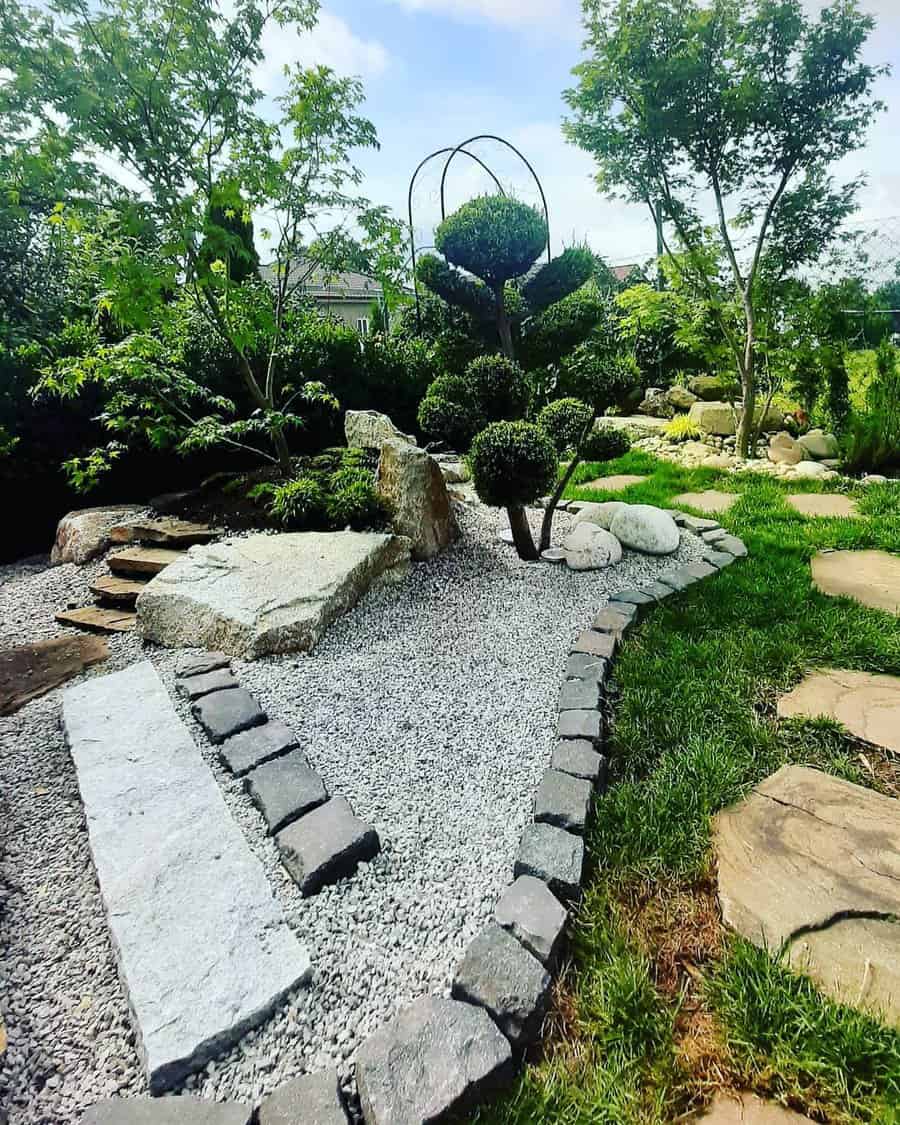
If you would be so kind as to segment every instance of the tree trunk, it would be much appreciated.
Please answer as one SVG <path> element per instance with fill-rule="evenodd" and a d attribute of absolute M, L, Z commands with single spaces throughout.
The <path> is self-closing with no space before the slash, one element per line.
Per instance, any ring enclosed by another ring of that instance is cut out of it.
<path fill-rule="evenodd" d="M 743 396 L 743 409 L 736 443 L 738 456 L 745 459 L 749 457 L 754 431 L 756 407 L 755 357 L 754 352 L 755 336 L 752 318 L 748 313 L 747 340 L 741 377 Z"/>
<path fill-rule="evenodd" d="M 542 522 L 539 548 L 541 552 L 550 548 L 552 536 L 552 527 L 556 509 L 575 470 L 581 462 L 581 455 L 579 451 L 574 451 L 568 467 L 553 493 L 545 511 Z"/>
<path fill-rule="evenodd" d="M 497 327 L 503 354 L 511 360 L 515 360 L 511 328 L 505 302 L 505 285 L 500 285 L 495 290 L 497 321 Z"/>
<path fill-rule="evenodd" d="M 507 507 L 508 516 L 516 550 L 520 558 L 530 561 L 535 561 L 540 557 L 533 540 L 525 509 L 523 506 Z"/>
<path fill-rule="evenodd" d="M 293 467 L 289 447 L 283 431 L 279 428 L 272 431 L 272 440 L 275 451 L 282 474 L 286 477 L 290 477 Z"/>

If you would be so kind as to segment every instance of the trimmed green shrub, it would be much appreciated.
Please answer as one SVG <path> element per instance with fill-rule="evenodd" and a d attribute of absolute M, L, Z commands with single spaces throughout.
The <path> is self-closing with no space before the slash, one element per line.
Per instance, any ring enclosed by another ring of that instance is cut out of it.
<path fill-rule="evenodd" d="M 468 449 L 474 436 L 482 426 L 483 420 L 476 415 L 471 408 L 450 399 L 429 393 L 421 402 L 418 413 L 418 424 L 423 434 L 432 439 L 446 444 L 451 448 L 463 451 Z"/>
<path fill-rule="evenodd" d="M 522 291 L 525 300 L 533 312 L 540 313 L 562 300 L 586 284 L 595 272 L 595 259 L 588 247 L 569 247 L 560 256 L 540 268 L 525 284 Z"/>
<path fill-rule="evenodd" d="M 296 530 L 319 529 L 326 523 L 326 494 L 320 479 L 312 475 L 306 475 L 281 485 L 260 485 L 248 493 L 252 499 L 268 498 L 267 510 L 271 516 L 279 521 L 284 527 Z"/>
<path fill-rule="evenodd" d="M 530 391 L 524 371 L 517 363 L 501 355 L 479 357 L 471 362 L 466 369 L 463 379 L 468 396 L 473 400 L 477 412 L 488 421 L 517 420 L 525 416 L 529 408 Z"/>
<path fill-rule="evenodd" d="M 625 432 L 607 425 L 598 428 L 588 437 L 583 448 L 583 460 L 591 462 L 602 462 L 614 460 L 628 453 L 631 448 L 631 440 Z"/>
<path fill-rule="evenodd" d="M 505 421 L 489 424 L 473 441 L 470 457 L 474 486 L 483 503 L 500 507 L 521 507 L 532 502 L 545 493 L 555 483 L 557 474 L 557 455 L 552 441 L 545 431 L 535 424 L 521 421 Z"/>
<path fill-rule="evenodd" d="M 464 375 L 441 375 L 431 384 L 418 412 L 418 424 L 427 436 L 463 451 L 467 450 L 475 434 L 489 422 L 522 418 L 528 410 L 530 391 L 524 372 L 516 363 L 499 355 L 478 357 L 467 366 Z"/>
<path fill-rule="evenodd" d="M 845 428 L 850 412 L 850 404 L 849 377 L 844 355 L 829 348 L 825 352 L 827 409 L 831 427 L 837 432 L 842 432 Z"/>
<path fill-rule="evenodd" d="M 568 396 L 579 398 L 595 408 L 596 413 L 602 414 L 611 406 L 618 405 L 637 384 L 638 373 L 633 358 L 610 351 L 610 343 L 607 339 L 593 338 L 574 348 L 563 364 L 559 381 L 559 389 Z"/>
<path fill-rule="evenodd" d="M 477 322 L 491 322 L 495 315 L 495 299 L 493 293 L 482 281 L 464 275 L 433 254 L 426 254 L 417 261 L 416 277 L 429 290 L 444 301 L 465 311 Z"/>
<path fill-rule="evenodd" d="M 557 452 L 561 456 L 578 447 L 594 417 L 593 410 L 584 402 L 575 398 L 563 398 L 550 403 L 540 413 L 537 420 L 538 424 L 550 437 L 553 442 Z"/>
<path fill-rule="evenodd" d="M 494 289 L 508 281 L 526 274 L 547 244 L 548 232 L 544 217 L 535 208 L 511 198 L 499 196 L 482 196 L 471 200 L 441 223 L 435 234 L 435 245 L 449 262 L 476 276 Z"/>

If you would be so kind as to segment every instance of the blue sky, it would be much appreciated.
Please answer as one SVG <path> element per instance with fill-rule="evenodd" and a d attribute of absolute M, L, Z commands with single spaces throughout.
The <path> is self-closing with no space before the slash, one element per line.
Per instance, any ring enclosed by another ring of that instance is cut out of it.
<path fill-rule="evenodd" d="M 431 150 L 481 132 L 502 133 L 523 149 L 542 177 L 548 196 L 556 245 L 584 238 L 612 263 L 647 258 L 654 250 L 652 227 L 642 209 L 602 199 L 591 181 L 592 160 L 563 141 L 559 124 L 567 111 L 561 93 L 571 82 L 570 68 L 581 58 L 580 0 L 324 0 L 319 28 L 302 42 L 280 32 L 269 44 L 271 83 L 283 61 L 325 62 L 341 73 L 360 75 L 368 92 L 365 111 L 377 127 L 382 149 L 362 156 L 368 197 L 406 213 L 406 184 L 416 163 Z M 890 106 L 872 131 L 869 145 L 839 169 L 846 177 L 866 170 L 871 181 L 861 198 L 861 220 L 900 214 L 900 163 L 896 156 L 900 125 L 900 0 L 864 0 L 863 6 L 877 15 L 881 23 L 868 51 L 873 61 L 894 63 L 895 75 L 881 84 L 880 95 Z M 448 203 L 459 202 L 487 184 L 479 175 L 461 163 L 455 166 Z M 427 228 L 437 212 L 434 181 L 425 180 L 416 199 L 422 228 Z M 501 156 L 497 170 L 522 198 L 533 199 L 526 174 Z M 820 0 L 807 0 L 810 9 L 818 9 Z"/>

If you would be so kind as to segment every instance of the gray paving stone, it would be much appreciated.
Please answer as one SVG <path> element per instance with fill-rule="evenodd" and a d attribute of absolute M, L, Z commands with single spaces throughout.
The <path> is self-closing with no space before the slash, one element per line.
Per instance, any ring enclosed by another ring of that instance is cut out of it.
<path fill-rule="evenodd" d="M 608 604 L 607 609 L 617 614 L 626 618 L 630 625 L 636 623 L 638 617 L 639 609 L 637 604 L 621 601 L 614 597 Z"/>
<path fill-rule="evenodd" d="M 564 940 L 567 912 L 544 882 L 532 876 L 522 875 L 502 895 L 495 910 L 495 920 L 501 927 L 509 932 L 535 957 L 544 965 L 552 968 L 558 961 Z"/>
<path fill-rule="evenodd" d="M 710 577 L 716 573 L 716 568 L 705 561 L 700 560 L 696 560 L 686 564 L 686 570 L 694 577 L 699 580 Z"/>
<path fill-rule="evenodd" d="M 327 1069 L 299 1077 L 281 1086 L 259 1105 L 255 1125 L 347 1125 L 348 1121 L 337 1073 L 334 1069 Z"/>
<path fill-rule="evenodd" d="M 274 759 L 256 768 L 245 777 L 244 786 L 265 820 L 269 834 L 273 835 L 301 816 L 322 804 L 328 799 L 328 793 L 321 777 L 310 766 L 302 751 L 295 750 L 285 755 Z"/>
<path fill-rule="evenodd" d="M 581 835 L 584 831 L 594 788 L 589 781 L 575 777 L 564 772 L 551 769 L 545 772 L 536 792 L 534 806 L 534 819 L 536 823 L 547 823 Z"/>
<path fill-rule="evenodd" d="M 171 1097 L 150 1099 L 142 1098 L 108 1098 L 88 1108 L 81 1119 L 81 1125 L 250 1125 L 252 1117 L 252 1106 L 226 1102 L 222 1103 L 190 1096 L 182 1095 Z"/>
<path fill-rule="evenodd" d="M 600 610 L 595 617 L 591 627 L 598 632 L 606 632 L 621 635 L 625 633 L 634 619 L 634 614 L 626 615 L 608 606 Z"/>
<path fill-rule="evenodd" d="M 142 661 L 112 675 L 93 677 L 63 694 L 63 724 L 78 778 L 93 859 L 121 977 L 134 1019 L 138 1047 L 152 1094 L 170 1089 L 268 1018 L 285 994 L 309 977 L 310 958 L 286 923 L 264 870 L 226 806 L 220 788 L 186 726 L 181 722 L 153 665 Z"/>
<path fill-rule="evenodd" d="M 675 591 L 681 591 L 687 589 L 699 580 L 689 572 L 686 566 L 681 566 L 665 571 L 659 575 L 659 581 L 668 586 Z"/>
<path fill-rule="evenodd" d="M 477 1104 L 507 1087 L 513 1081 L 514 1069 L 510 1045 L 484 1009 L 449 999 L 425 995 L 373 1034 L 357 1051 L 355 1073 L 365 1125 L 430 1125 L 473 1110 Z"/>
<path fill-rule="evenodd" d="M 701 558 L 719 570 L 732 564 L 735 560 L 735 556 L 727 552 L 712 550 L 707 550 L 702 553 Z"/>
<path fill-rule="evenodd" d="M 717 549 L 739 558 L 744 557 L 748 554 L 747 549 L 742 540 L 732 535 L 728 535 L 716 544 Z"/>
<path fill-rule="evenodd" d="M 238 682 L 228 668 L 220 668 L 205 673 L 179 678 L 177 682 L 179 688 L 191 700 L 195 700 L 215 691 L 225 690 L 240 687 Z"/>
<path fill-rule="evenodd" d="M 371 860 L 380 850 L 380 841 L 376 830 L 355 816 L 349 803 L 344 797 L 336 796 L 282 830 L 275 837 L 284 865 L 304 896 L 310 896 L 325 886 L 354 873 L 359 863 Z"/>
<path fill-rule="evenodd" d="M 558 737 L 564 738 L 587 739 L 593 741 L 599 741 L 602 735 L 602 728 L 601 717 L 598 711 L 590 710 L 569 710 L 560 713 L 558 724 Z"/>
<path fill-rule="evenodd" d="M 588 680 L 601 685 L 605 682 L 608 672 L 608 663 L 604 659 L 591 656 L 584 653 L 571 653 L 567 659 L 566 676 L 570 678 Z"/>
<path fill-rule="evenodd" d="M 577 739 L 573 740 L 561 740 L 556 743 L 551 760 L 551 768 L 589 781 L 594 784 L 602 782 L 605 777 L 606 761 L 602 755 L 596 752 L 591 743 L 585 740 Z"/>
<path fill-rule="evenodd" d="M 637 589 L 617 590 L 614 601 L 632 604 L 636 606 L 640 606 L 653 604 L 655 599 L 651 596 Z"/>
<path fill-rule="evenodd" d="M 213 651 L 195 655 L 186 655 L 178 662 L 177 673 L 178 677 L 186 677 L 204 674 L 222 668 L 230 668 L 231 658 L 225 652 Z"/>
<path fill-rule="evenodd" d="M 584 710 L 598 709 L 600 700 L 600 687 L 598 682 L 586 679 L 573 679 L 564 681 L 561 690 L 559 707 L 560 711 L 586 709 Z"/>
<path fill-rule="evenodd" d="M 702 533 L 701 538 L 708 544 L 715 544 L 728 535 L 728 533 L 724 528 L 718 527 L 711 530 L 705 531 Z"/>
<path fill-rule="evenodd" d="M 617 639 L 616 635 L 612 633 L 603 633 L 592 630 L 586 630 L 580 634 L 572 646 L 571 652 L 578 652 L 608 660 L 612 658 L 615 651 Z"/>
<path fill-rule="evenodd" d="M 225 739 L 266 722 L 266 716 L 250 693 L 241 687 L 220 691 L 202 697 L 192 704 L 191 712 L 203 728 L 212 743 L 221 744 Z"/>
<path fill-rule="evenodd" d="M 652 581 L 641 588 L 644 593 L 649 595 L 656 601 L 660 601 L 672 595 L 674 591 L 669 587 L 658 581 Z"/>
<path fill-rule="evenodd" d="M 514 868 L 514 876 L 531 875 L 545 882 L 556 896 L 564 900 L 580 897 L 584 858 L 584 845 L 582 839 L 562 829 L 546 824 L 531 824 L 524 828 Z"/>
<path fill-rule="evenodd" d="M 548 1006 L 552 980 L 544 966 L 513 935 L 493 921 L 487 925 L 470 943 L 456 971 L 452 986 L 452 998 L 486 1009 L 510 1042 L 514 1050 L 525 1048 L 538 1038 Z"/>
<path fill-rule="evenodd" d="M 271 720 L 261 725 L 239 733 L 225 740 L 218 750 L 220 759 L 234 775 L 240 777 L 262 764 L 275 758 L 297 747 L 298 743 L 294 734 L 281 720 Z"/>
<path fill-rule="evenodd" d="M 686 516 L 680 525 L 697 534 L 718 528 L 720 524 L 716 520 L 707 518 L 692 516 Z"/>

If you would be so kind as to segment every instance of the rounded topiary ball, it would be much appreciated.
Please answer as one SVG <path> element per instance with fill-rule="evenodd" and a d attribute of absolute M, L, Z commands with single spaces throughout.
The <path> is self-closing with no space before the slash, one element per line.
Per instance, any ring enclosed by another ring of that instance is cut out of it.
<path fill-rule="evenodd" d="M 576 448 L 593 417 L 593 411 L 588 405 L 579 399 L 570 397 L 559 399 L 545 406 L 538 416 L 538 423 L 547 433 L 553 442 L 559 455 Z"/>
<path fill-rule="evenodd" d="M 515 420 L 524 417 L 528 410 L 530 395 L 527 379 L 523 370 L 516 362 L 498 354 L 478 357 L 467 366 L 463 379 L 467 390 L 466 401 L 474 402 L 480 414 L 488 421 Z"/>
<path fill-rule="evenodd" d="M 472 408 L 436 395 L 429 394 L 420 403 L 417 416 L 419 425 L 423 433 L 431 439 L 442 442 L 451 448 L 462 451 L 467 450 L 474 435 L 480 427 L 480 420 L 475 414 Z"/>
<path fill-rule="evenodd" d="M 475 489 L 480 499 L 487 504 L 499 507 L 521 507 L 533 502 L 556 484 L 558 468 L 557 456 L 553 443 L 547 434 L 536 424 L 519 421 L 492 423 L 476 436 L 471 447 L 470 461 Z"/>
<path fill-rule="evenodd" d="M 584 460 L 591 462 L 603 462 L 613 460 L 625 455 L 631 448 L 631 441 L 627 434 L 621 430 L 608 426 L 602 426 L 592 433 L 585 444 L 583 455 Z"/>
<path fill-rule="evenodd" d="M 544 216 L 527 204 L 502 196 L 482 196 L 471 200 L 441 223 L 435 234 L 435 245 L 449 262 L 473 274 L 495 288 L 512 279 L 526 274 L 544 249 L 549 238 Z"/>

